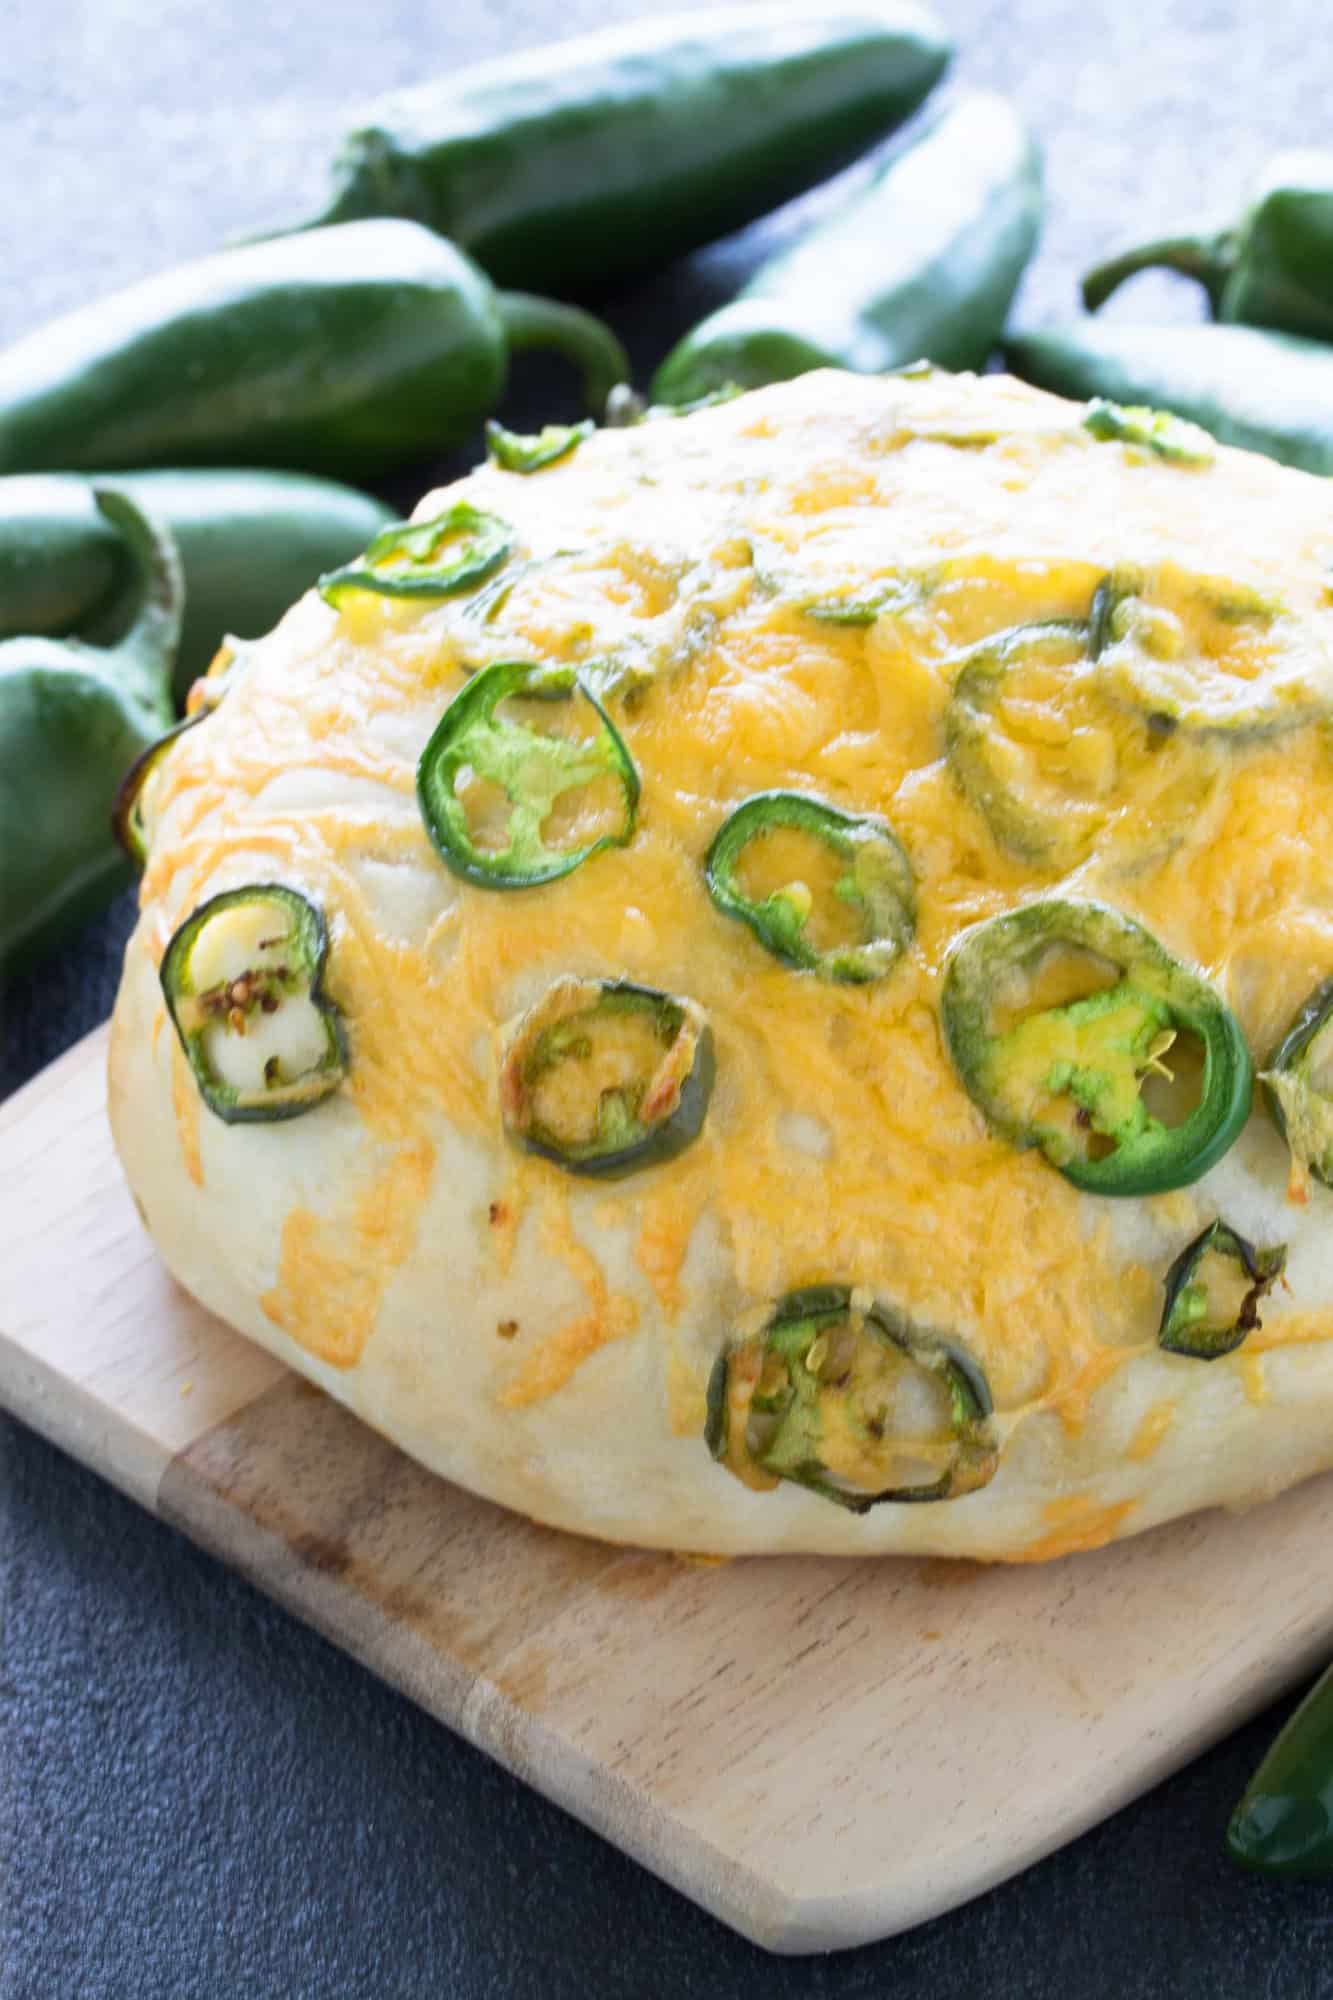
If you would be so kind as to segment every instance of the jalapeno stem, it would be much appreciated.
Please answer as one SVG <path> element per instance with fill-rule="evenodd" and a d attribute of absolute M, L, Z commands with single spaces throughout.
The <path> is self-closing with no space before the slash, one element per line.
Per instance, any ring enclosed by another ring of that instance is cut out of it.
<path fill-rule="evenodd" d="M 1164 267 L 1196 280 L 1204 286 L 1214 317 L 1220 312 L 1223 292 L 1235 263 L 1229 233 L 1209 235 L 1187 235 L 1162 238 L 1120 253 L 1091 268 L 1082 280 L 1082 295 L 1085 308 L 1094 313 L 1131 277 L 1148 268 Z"/>
<path fill-rule="evenodd" d="M 496 302 L 511 354 L 532 349 L 553 349 L 561 354 L 581 372 L 585 405 L 594 416 L 601 418 L 612 389 L 630 378 L 631 366 L 623 346 L 600 320 L 572 306 L 516 290 L 497 293 Z"/>

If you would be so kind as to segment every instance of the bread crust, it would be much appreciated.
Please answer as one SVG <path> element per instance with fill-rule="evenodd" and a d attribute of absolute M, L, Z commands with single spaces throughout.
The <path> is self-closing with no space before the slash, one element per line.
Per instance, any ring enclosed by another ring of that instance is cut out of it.
<path fill-rule="evenodd" d="M 858 1517 L 792 1484 L 755 1492 L 710 1458 L 701 1434 L 707 1376 L 733 1328 L 783 1284 L 833 1278 L 885 1291 L 902 1272 L 938 1268 L 894 1235 L 910 1199 L 887 1172 L 881 1196 L 841 1183 L 841 1115 L 784 1070 L 768 1131 L 782 1171 L 797 1175 L 802 1120 L 831 1127 L 834 1147 L 791 1184 L 881 1220 L 875 1269 L 805 1268 L 797 1210 L 788 1264 L 782 1229 L 736 1222 L 735 1180 L 759 1169 L 727 1150 L 769 1049 L 745 1038 L 788 1003 L 813 1030 L 809 980 L 774 967 L 737 925 L 717 942 L 718 1085 L 707 1138 L 679 1159 L 609 1189 L 517 1155 L 500 1130 L 493 1075 L 506 1028 L 553 976 L 620 973 L 679 990 L 721 924 L 700 894 L 667 920 L 652 898 L 726 809 L 774 769 L 738 735 L 722 748 L 715 800 L 696 801 L 697 839 L 652 786 L 652 692 L 628 738 L 645 772 L 643 867 L 664 856 L 640 896 L 635 849 L 586 864 L 549 933 L 534 890 L 518 895 L 494 958 L 471 949 L 469 925 L 494 922 L 495 897 L 450 878 L 422 836 L 410 783 L 416 755 L 464 669 L 456 606 L 422 626 L 383 607 L 336 616 L 312 597 L 258 647 L 215 716 L 183 740 L 155 827 L 140 921 L 127 951 L 109 1055 L 111 1124 L 128 1179 L 164 1262 L 192 1295 L 443 1476 L 548 1524 L 616 1541 L 706 1553 L 905 1553 L 1032 1561 L 1095 1545 L 1207 1505 L 1247 1505 L 1333 1463 L 1333 1194 L 1290 1204 L 1286 1148 L 1261 1114 L 1203 1182 L 1159 1202 L 1119 1203 L 1075 1194 L 1046 1163 L 991 1141 L 961 1090 L 935 1125 L 934 1212 L 946 1232 L 972 1176 L 1032 1216 L 1034 1263 L 1047 1216 L 1063 1305 L 1028 1341 L 1019 1314 L 981 1297 L 975 1243 L 942 1248 L 968 1274 L 952 1304 L 919 1278 L 901 1305 L 938 1325 L 943 1310 L 982 1353 L 996 1392 L 1000 1469 L 984 1489 L 937 1505 L 881 1505 Z M 170 932 L 206 894 L 279 878 L 317 899 L 330 919 L 329 992 L 346 1013 L 352 1063 L 346 1087 L 309 1114 L 273 1125 L 227 1125 L 204 1108 L 163 1004 L 157 969 Z M 753 451 L 772 472 L 775 439 L 801 464 L 864 494 L 912 388 L 816 376 L 678 425 L 685 479 L 674 513 L 706 484 L 699 460 Z M 1207 1364 L 1159 1352 L 1154 1339 L 1161 1273 L 1200 1222 L 1218 1213 L 1255 1239 L 1289 1243 L 1287 1286 L 1237 1353 Z M 1219 981 L 1256 1036 L 1333 947 L 1333 922 L 1302 882 L 1282 900 L 1281 869 L 1296 864 L 1276 846 L 1247 931 L 1225 920 L 1167 940 Z M 1286 507 L 1285 539 L 1269 523 L 1263 558 L 1297 590 L 1333 512 L 1312 481 L 1226 453 L 1200 535 L 1238 546 L 1262 502 Z M 885 1045 L 902 1076 L 909 1051 L 932 1050 L 932 1007 L 950 931 L 932 924 L 935 822 L 911 820 L 911 786 L 937 782 L 937 750 L 926 727 L 898 795 L 857 799 L 904 822 L 926 916 Z M 915 417 L 1011 425 L 1021 440 L 1077 418 L 1051 397 L 946 378 Z M 619 466 L 650 460 L 660 482 L 673 464 L 666 440 L 600 439 L 587 472 L 553 470 L 564 525 L 607 515 Z M 545 553 L 523 481 L 491 470 L 451 492 L 514 513 L 534 563 Z M 808 679 L 789 679 L 784 728 L 824 656 L 852 672 L 851 640 L 814 629 L 793 640 Z M 995 861 L 991 907 L 1050 890 L 1050 878 Z M 1104 509 L 1139 503 L 1119 474 L 1089 512 L 1085 569 L 1096 574 Z M 726 694 L 728 611 L 714 608 L 712 648 L 692 665 Z M 1170 856 L 1145 875 L 1115 877 L 1126 904 L 1149 919 Z M 827 792 L 829 719 L 815 693 L 808 779 Z M 1142 518 L 1162 532 L 1174 495 L 1145 467 Z M 470 1010 L 471 1032 L 441 1054 L 432 1031 Z M 910 1190 L 911 1227 L 927 1234 L 930 1186 Z M 1285 957 L 1246 956 L 1281 924 Z M 759 506 L 741 494 L 730 506 L 737 535 Z M 726 542 L 721 512 L 699 528 L 714 552 Z M 1059 496 L 1033 518 L 1039 552 Z M 945 492 L 946 463 L 911 476 Z M 386 692 L 373 711 L 361 698 L 375 671 Z M 765 659 L 785 661 L 768 612 Z M 997 1238 L 995 1267 L 1018 1253 Z"/>

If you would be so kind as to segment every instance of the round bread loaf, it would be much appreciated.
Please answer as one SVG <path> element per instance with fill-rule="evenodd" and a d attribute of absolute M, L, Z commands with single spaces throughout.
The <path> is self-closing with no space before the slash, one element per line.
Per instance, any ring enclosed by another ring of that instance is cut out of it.
<path fill-rule="evenodd" d="M 496 441 L 493 462 L 419 506 L 415 536 L 390 536 L 257 643 L 223 652 L 189 726 L 142 778 L 133 809 L 147 864 L 113 1027 L 110 1111 L 126 1174 L 164 1260 L 194 1296 L 444 1476 L 540 1520 L 608 1539 L 700 1552 L 910 1552 L 1021 1560 L 1089 1547 L 1207 1504 L 1250 1502 L 1333 1463 L 1333 1194 L 1324 1182 L 1333 1037 L 1308 1010 L 1333 972 L 1333 500 L 1329 487 L 1146 413 L 1078 408 L 1015 383 L 923 372 L 880 380 L 828 373 L 623 429 Z M 1274 1066 L 1304 1008 L 1310 1033 Z"/>

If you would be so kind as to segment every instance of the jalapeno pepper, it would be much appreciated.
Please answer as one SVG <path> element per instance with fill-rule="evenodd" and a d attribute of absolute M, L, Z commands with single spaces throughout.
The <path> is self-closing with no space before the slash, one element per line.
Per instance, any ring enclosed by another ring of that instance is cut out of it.
<path fill-rule="evenodd" d="M 209 665 L 227 634 L 250 640 L 264 636 L 324 571 L 355 556 L 393 517 L 391 510 L 369 495 L 333 481 L 281 471 L 211 467 L 107 473 L 103 483 L 126 493 L 170 530 L 180 555 L 186 595 L 174 676 L 174 697 L 182 708 L 193 684 Z"/>
<path fill-rule="evenodd" d="M 1133 326 L 1086 321 L 1010 338 L 1004 345 L 1009 365 L 1021 378 L 1075 399 L 1102 396 L 1122 405 L 1168 410 L 1203 427 L 1217 442 L 1248 449 L 1314 473 L 1333 474 L 1333 350 L 1321 343 L 1240 326 Z"/>
<path fill-rule="evenodd" d="M 1166 412 L 1143 406 L 1122 406 L 1103 397 L 1095 397 L 1089 404 L 1082 425 L 1097 441 L 1114 441 L 1149 451 L 1154 455 L 1182 465 L 1199 467 L 1211 464 L 1215 458 L 1214 442 L 1207 432 Z"/>
<path fill-rule="evenodd" d="M 185 596 L 174 674 L 174 696 L 180 706 L 228 632 L 261 637 L 322 572 L 356 554 L 392 516 L 379 500 L 332 482 L 277 472 L 209 469 L 97 473 L 96 485 L 125 493 L 171 534 L 180 557 Z M 0 478 L 0 639 L 22 634 L 95 639 L 134 565 L 125 541 L 95 503 L 94 481 L 76 474 L 31 474 Z"/>
<path fill-rule="evenodd" d="M 1005 704 L 1017 693 L 1020 699 L 1032 674 L 1058 676 L 1062 702 L 1067 707 L 1074 677 L 1065 671 L 1088 661 L 1090 640 L 1086 624 L 1064 621 L 1015 629 L 968 651 L 954 683 L 946 718 L 946 751 L 956 780 L 984 815 L 1001 847 L 1021 857 L 1050 866 L 1072 867 L 1086 852 L 1109 810 L 1104 800 L 1084 801 L 1077 797 L 1074 786 L 1043 780 L 1041 746 L 1014 743 L 1001 726 Z"/>
<path fill-rule="evenodd" d="M 1265 166 L 1240 221 L 1226 228 L 1157 239 L 1112 256 L 1089 271 L 1083 281 L 1083 300 L 1094 312 L 1133 274 L 1152 267 L 1170 268 L 1202 283 L 1216 319 L 1272 328 L 1325 341 L 1333 340 L 1333 152 L 1306 149 L 1278 155 Z"/>
<path fill-rule="evenodd" d="M 916 1503 L 954 1499 L 987 1485 L 999 1464 L 990 1390 L 982 1369 L 958 1341 L 913 1324 L 900 1310 L 842 1285 L 823 1285 L 787 1295 L 760 1332 L 732 1344 L 718 1357 L 710 1380 L 705 1440 L 713 1456 L 747 1484 L 763 1488 L 789 1480 L 856 1514 L 887 1502 Z"/>
<path fill-rule="evenodd" d="M 1281 600 L 1234 581 L 1192 575 L 1162 563 L 1150 577 L 1129 567 L 1113 571 L 1095 591 L 1089 622 L 1089 651 L 1100 665 L 1099 684 L 1110 698 L 1142 714 L 1157 752 L 1173 740 L 1177 757 L 1186 739 L 1196 747 L 1231 748 L 1244 739 L 1271 735 L 1317 722 L 1327 711 L 1327 696 L 1321 684 L 1319 653 L 1310 648 L 1307 629 L 1289 617 Z M 1188 632 L 1172 605 L 1188 613 Z M 1146 798 L 1139 811 L 1147 817 Z"/>
<path fill-rule="evenodd" d="M 139 869 L 145 865 L 151 838 L 151 821 L 153 800 L 168 757 L 178 740 L 208 717 L 219 704 L 227 688 L 227 675 L 216 668 L 212 674 L 195 682 L 191 692 L 189 713 L 137 757 L 122 781 L 114 801 L 111 816 L 112 829 L 127 858 Z"/>
<path fill-rule="evenodd" d="M 998 339 L 1020 278 L 1036 243 L 1041 213 L 1040 161 L 1035 145 L 1012 107 L 999 97 L 980 94 L 962 99 L 932 121 L 918 140 L 885 166 L 868 188 L 757 273 L 736 299 L 708 317 L 675 347 L 653 377 L 652 398 L 663 405 L 689 402 L 730 382 L 750 386 L 787 379 L 822 366 L 881 373 L 923 356 L 954 369 L 981 367 Z"/>
<path fill-rule="evenodd" d="M 92 637 L 97 623 L 123 587 L 129 557 L 123 537 L 97 503 L 88 481 L 35 475 L 0 480 L 0 641 L 19 636 Z"/>
<path fill-rule="evenodd" d="M 171 724 L 170 677 L 181 617 L 182 589 L 179 563 L 171 539 L 122 494 L 96 489 L 96 508 L 130 556 L 129 612 L 123 598 L 104 613 L 109 628 L 131 622 L 114 644 L 98 647 L 78 638 L 12 637 L 0 643 L 0 910 L 0 973 L 16 971 L 115 894 L 128 874 L 111 834 L 110 815 L 124 770 Z"/>
<path fill-rule="evenodd" d="M 1011 629 L 968 650 L 962 657 L 946 710 L 945 739 L 950 768 L 961 790 L 982 813 L 999 847 L 1048 870 L 1064 872 L 1082 863 L 1106 829 L 1115 826 L 1122 853 L 1169 849 L 1196 815 L 1222 768 L 1221 724 L 1196 714 L 1189 729 L 1169 711 L 1176 683 L 1144 656 L 1123 606 L 1138 606 L 1137 585 L 1121 575 L 1104 580 L 1094 594 L 1088 621 L 1056 621 Z M 1120 660 L 1121 644 L 1132 647 L 1132 658 Z M 1153 612 L 1145 608 L 1139 622 L 1148 627 Z"/>
<path fill-rule="evenodd" d="M 444 863 L 467 882 L 490 889 L 528 888 L 559 879 L 607 847 L 627 845 L 634 831 L 640 782 L 633 760 L 604 708 L 571 668 L 526 661 L 496 661 L 477 673 L 455 696 L 422 753 L 418 769 L 417 794 L 427 830 Z"/>
<path fill-rule="evenodd" d="M 591 435 L 596 428 L 590 419 L 575 425 L 548 424 L 537 434 L 520 434 L 509 431 L 493 420 L 486 423 L 485 434 L 489 458 L 501 469 L 526 474 L 538 471 L 569 456 L 585 438 Z"/>
<path fill-rule="evenodd" d="M 948 958 L 941 1008 L 947 1046 L 963 1085 L 997 1134 L 1019 1149 L 1035 1146 L 1076 1186 L 1094 1193 L 1132 1197 L 1195 1182 L 1230 1148 L 1249 1115 L 1253 1069 L 1240 1027 L 1215 990 L 1169 954 L 1145 928 L 1113 908 L 1093 902 L 1052 899 L 1026 905 L 965 931 Z M 1193 1037 L 1203 1053 L 1198 1101 L 1172 1125 L 1152 1113 L 1141 1095 L 1148 1077 L 1172 1078 L 1166 1058 L 1182 1033 Z"/>
<path fill-rule="evenodd" d="M 1226 1837 L 1227 1851 L 1234 1860 L 1252 1869 L 1281 1876 L 1310 1877 L 1333 1873 L 1333 1668 L 1329 1669 L 1295 1710 L 1267 1752 L 1231 1818 Z"/>
<path fill-rule="evenodd" d="M 1270 1113 L 1288 1143 L 1292 1162 L 1291 1192 L 1296 1199 L 1305 1199 L 1309 1177 L 1333 1188 L 1333 981 L 1332 977 L 1320 984 L 1303 1004 L 1275 1050 L 1260 1078 Z"/>
<path fill-rule="evenodd" d="M 228 1124 L 284 1121 L 309 1111 L 340 1087 L 348 1060 L 340 1013 L 321 991 L 329 943 L 324 915 L 308 897 L 287 885 L 264 882 L 217 894 L 194 911 L 173 934 L 159 973 L 166 1005 L 206 1106 Z"/>
<path fill-rule="evenodd" d="M 771 791 L 754 795 L 728 816 L 710 846 L 703 866 L 709 894 L 718 910 L 746 924 L 768 951 L 787 964 L 838 982 L 865 982 L 885 977 L 910 942 L 915 926 L 914 880 L 909 860 L 889 825 L 873 815 L 854 815 L 800 792 Z M 746 885 L 745 875 L 753 868 L 784 877 L 771 890 Z M 818 876 L 832 876 L 822 888 Z M 804 878 L 814 874 L 815 888 Z"/>
<path fill-rule="evenodd" d="M 1257 1249 L 1219 1217 L 1183 1249 L 1166 1273 L 1164 1306 L 1157 1341 L 1164 1350 L 1202 1360 L 1213 1360 L 1234 1351 L 1260 1323 L 1258 1306 L 1285 1270 L 1288 1249 L 1285 1243 Z"/>
<path fill-rule="evenodd" d="M 499 282 L 567 287 L 610 282 L 656 268 L 759 217 L 849 162 L 908 117 L 940 78 L 951 48 L 942 24 L 923 8 L 889 2 L 829 12 L 821 7 L 764 6 L 647 19 L 449 74 L 366 106 L 335 161 L 333 197 L 309 227 L 372 215 L 407 215 L 461 244 Z"/>
<path fill-rule="evenodd" d="M 608 329 L 585 313 L 517 293 L 497 294 L 484 274 L 449 243 L 408 221 L 372 221 L 222 252 L 128 289 L 43 327 L 0 354 L 0 471 L 211 463 L 274 464 L 300 470 L 375 473 L 446 449 L 466 438 L 500 399 L 512 350 L 551 346 L 580 368 L 589 409 L 599 412 L 611 387 L 629 372 L 623 350 Z"/>
<path fill-rule="evenodd" d="M 377 533 L 362 556 L 319 580 L 321 595 L 336 608 L 357 591 L 397 597 L 443 598 L 470 589 L 491 575 L 504 561 L 513 543 L 507 523 L 460 501 L 427 522 L 394 524 Z"/>
<path fill-rule="evenodd" d="M 559 979 L 520 1021 L 506 1049 L 500 1075 L 500 1107 L 505 1130 L 522 1146 L 577 1174 L 615 1177 L 672 1159 L 698 1136 L 706 1116 L 714 1074 L 712 1038 L 703 1009 L 692 1000 L 628 982 L 568 978 Z"/>

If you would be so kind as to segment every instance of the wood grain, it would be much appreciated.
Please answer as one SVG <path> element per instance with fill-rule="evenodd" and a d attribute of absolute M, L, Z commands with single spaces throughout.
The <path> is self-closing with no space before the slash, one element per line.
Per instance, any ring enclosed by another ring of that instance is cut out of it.
<path fill-rule="evenodd" d="M 0 1112 L 0 1400 L 209 1547 L 439 1717 L 739 1930 L 775 1951 L 823 1951 L 882 1937 L 959 1903 L 1058 1845 L 1169 1772 L 1309 1668 L 1333 1638 L 1333 1578 L 1324 1554 L 1332 1480 L 1317 1480 L 1244 1517 L 1201 1516 L 1089 1555 L 1026 1570 L 914 1561 L 754 1560 L 710 1567 L 654 1553 L 628 1552 L 546 1530 L 447 1485 L 199 1309 L 162 1274 L 118 1175 L 102 1110 L 103 1036 L 85 1042 Z"/>

